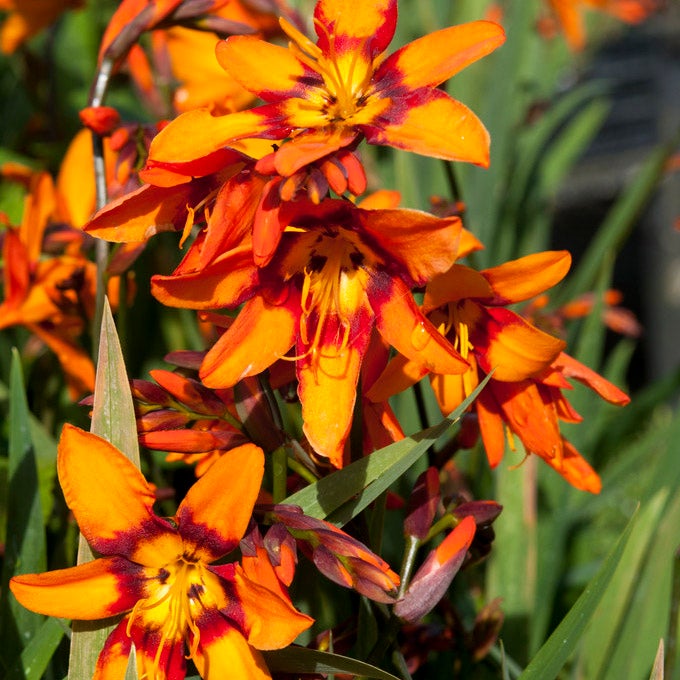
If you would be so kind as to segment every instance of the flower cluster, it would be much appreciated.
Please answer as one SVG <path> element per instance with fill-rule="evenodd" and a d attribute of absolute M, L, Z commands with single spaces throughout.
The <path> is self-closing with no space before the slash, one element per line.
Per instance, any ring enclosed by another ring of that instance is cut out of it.
<path fill-rule="evenodd" d="M 9 586 L 22 605 L 48 615 L 89 620 L 119 616 L 98 660 L 94 678 L 122 677 L 134 649 L 139 678 L 183 678 L 193 664 L 201 677 L 270 678 L 262 651 L 286 648 L 315 621 L 293 603 L 298 547 L 328 579 L 380 604 L 392 627 L 405 623 L 436 644 L 418 624 L 435 610 L 458 572 L 489 553 L 499 504 L 444 492 L 449 461 L 429 467 L 417 482 L 404 518 L 405 557 L 400 576 L 365 544 L 337 526 L 280 501 L 291 491 L 329 475 L 355 472 L 362 458 L 405 436 L 388 400 L 427 376 L 442 414 L 455 412 L 483 381 L 487 384 L 467 410 L 462 447 L 482 446 L 491 468 L 499 466 L 508 448 L 537 456 L 575 488 L 598 494 L 602 483 L 595 469 L 563 435 L 559 423 L 583 420 L 564 395 L 576 379 L 612 405 L 626 405 L 627 394 L 565 352 L 564 321 L 593 310 L 593 298 L 581 298 L 553 313 L 545 309 L 546 291 L 563 280 L 572 262 L 568 251 L 543 251 L 483 269 L 474 268 L 474 252 L 483 248 L 457 196 L 434 213 L 398 207 L 396 192 L 364 193 L 375 184 L 366 144 L 488 168 L 491 136 L 475 113 L 444 90 L 443 83 L 505 43 L 502 25 L 486 19 L 444 28 L 389 51 L 397 27 L 397 0 L 316 0 L 309 36 L 303 20 L 282 1 L 123 0 L 107 26 L 99 52 L 100 75 L 125 68 L 156 118 L 180 114 L 155 124 L 121 123 L 118 112 L 97 102 L 80 113 L 87 131 L 75 139 L 56 185 L 48 173 L 5 164 L 1 174 L 26 186 L 24 217 L 18 227 L 1 214 L 4 287 L 0 328 L 21 324 L 57 353 L 73 398 L 94 390 L 94 367 L 80 343 L 88 321 L 95 316 L 96 281 L 106 280 L 114 304 L 119 280 L 154 235 L 175 231 L 184 255 L 150 277 L 150 293 L 163 306 L 197 311 L 205 347 L 178 361 L 174 371 L 153 368 L 150 380 L 131 380 L 139 443 L 196 466 L 197 479 L 168 518 L 156 514 L 154 485 L 113 445 L 70 424 L 64 427 L 58 451 L 58 475 L 67 503 L 97 559 L 59 571 L 15 576 Z M 550 2 L 573 47 L 583 46 L 577 5 L 593 5 L 635 22 L 651 11 L 652 2 Z M 101 145 L 108 204 L 95 212 L 95 186 L 77 184 L 85 155 L 91 163 L 90 131 Z M 41 27 L 34 12 L 13 7 L 2 33 L 6 51 Z M 488 605 L 475 653 L 485 654 L 503 619 L 495 605 Z M 92 239 L 118 244 L 103 274 L 83 252 Z M 608 320 L 633 333 L 635 319 L 611 307 Z M 175 80 L 165 107 L 153 71 Z M 27 20 L 24 32 L 7 37 L 20 14 Z M 49 16 L 75 3 L 49 3 Z M 417 550 L 431 542 L 429 552 L 418 566 Z M 145 52 L 137 40 L 145 31 L 151 36 Z M 423 661 L 413 650 L 412 668 Z"/>

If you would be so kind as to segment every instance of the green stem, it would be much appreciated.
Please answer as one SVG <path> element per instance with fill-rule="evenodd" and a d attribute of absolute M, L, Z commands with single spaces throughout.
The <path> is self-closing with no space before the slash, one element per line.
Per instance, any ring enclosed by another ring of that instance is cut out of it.
<path fill-rule="evenodd" d="M 311 484 L 318 481 L 316 476 L 302 464 L 293 458 L 289 456 L 287 459 L 287 465 L 290 470 L 296 473 L 306 481 Z"/>

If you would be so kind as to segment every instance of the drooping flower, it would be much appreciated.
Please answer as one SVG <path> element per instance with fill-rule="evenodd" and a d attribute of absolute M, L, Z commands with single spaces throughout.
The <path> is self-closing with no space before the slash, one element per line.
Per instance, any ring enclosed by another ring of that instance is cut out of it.
<path fill-rule="evenodd" d="M 172 275 L 152 278 L 152 292 L 163 304 L 198 309 L 232 308 L 246 303 L 235 320 L 208 353 L 199 372 L 202 382 L 211 388 L 232 386 L 243 377 L 258 374 L 293 348 L 305 433 L 313 448 L 339 468 L 343 465 L 343 448 L 350 427 L 359 371 L 374 325 L 386 341 L 406 355 L 439 372 L 462 372 L 468 366 L 419 311 L 409 289 L 423 285 L 437 272 L 445 271 L 455 258 L 461 225 L 459 217 L 442 219 L 411 210 L 363 210 L 346 201 L 328 199 L 317 205 L 301 200 L 289 205 L 298 212 L 288 222 L 291 226 L 282 234 L 280 246 L 267 266 L 258 268 L 253 262 L 249 234 L 204 258 L 200 239 Z"/>
<path fill-rule="evenodd" d="M 560 433 L 559 420 L 578 422 L 582 420 L 561 392 L 571 387 L 566 378 L 573 378 L 587 385 L 610 403 L 625 405 L 630 400 L 620 389 L 563 352 L 565 342 L 538 329 L 505 306 L 529 299 L 561 280 L 569 269 L 570 257 L 566 251 L 538 253 L 479 272 L 457 264 L 444 274 L 434 278 L 426 289 L 423 310 L 470 364 L 469 370 L 461 375 L 448 375 L 430 371 L 416 361 L 403 357 L 395 358 L 369 393 L 369 397 L 380 400 L 407 387 L 429 373 L 433 388 L 442 412 L 448 414 L 457 407 L 485 375 L 494 370 L 490 381 L 473 404 L 489 463 L 494 467 L 500 463 L 505 449 L 506 435 L 511 445 L 513 435 L 522 441 L 526 451 L 540 456 L 575 487 L 597 493 L 601 487 L 600 478 L 581 455 Z"/>
<path fill-rule="evenodd" d="M 244 137 L 258 137 L 275 140 L 291 137 L 276 153 L 276 169 L 285 177 L 302 166 L 365 138 L 369 143 L 391 146 L 439 158 L 488 165 L 489 135 L 481 122 L 469 109 L 436 87 L 470 64 L 494 50 L 504 41 L 503 28 L 491 22 L 479 21 L 443 29 L 412 42 L 386 57 L 385 52 L 396 30 L 397 0 L 366 3 L 359 0 L 318 0 L 313 18 L 318 39 L 316 44 L 283 18 L 280 24 L 291 40 L 288 50 L 250 36 L 234 36 L 218 45 L 217 58 L 226 71 L 247 89 L 268 103 L 250 110 L 226 116 L 211 116 L 207 110 L 191 111 L 174 120 L 153 142 L 147 167 L 157 175 L 165 172 L 165 182 L 180 182 L 182 176 L 211 173 L 209 160 L 221 149 Z"/>
<path fill-rule="evenodd" d="M 280 522 L 322 573 L 333 581 L 346 588 L 352 588 L 363 595 L 379 602 L 392 603 L 399 585 L 399 577 L 382 558 L 375 554 L 362 543 L 331 523 L 305 515 L 298 506 L 276 505 L 266 509 L 266 517 L 269 521 Z"/>
<path fill-rule="evenodd" d="M 547 0 L 549 6 L 559 23 L 570 47 L 574 50 L 581 50 L 585 47 L 586 39 L 584 23 L 582 13 L 586 7 L 600 10 L 628 23 L 638 23 L 642 21 L 659 8 L 660 4 L 658 0 Z"/>
<path fill-rule="evenodd" d="M 219 461 L 190 489 L 173 518 L 165 519 L 153 514 L 154 493 L 137 468 L 106 440 L 66 424 L 58 448 L 58 474 L 65 497 L 91 547 L 102 556 L 92 562 L 61 570 L 13 577 L 10 587 L 17 599 L 28 608 L 50 616 L 92 620 L 124 614 L 100 653 L 94 678 L 98 680 L 121 677 L 134 642 L 139 677 L 151 680 L 182 679 L 185 675 L 187 657 L 192 659 L 204 680 L 230 676 L 265 680 L 270 676 L 259 650 L 283 648 L 312 623 L 312 619 L 296 610 L 280 586 L 274 590 L 253 580 L 258 569 L 234 563 L 213 564 L 236 548 L 248 526 L 263 474 L 263 452 L 254 445 L 245 446 Z"/>

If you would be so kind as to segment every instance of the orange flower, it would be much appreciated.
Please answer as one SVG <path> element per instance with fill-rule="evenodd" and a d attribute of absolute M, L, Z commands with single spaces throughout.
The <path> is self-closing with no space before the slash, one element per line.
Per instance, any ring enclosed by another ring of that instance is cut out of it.
<path fill-rule="evenodd" d="M 0 29 L 0 50 L 6 54 L 14 52 L 22 43 L 54 22 L 66 10 L 80 7 L 84 4 L 83 0 L 0 0 L 0 10 L 9 12 Z"/>
<path fill-rule="evenodd" d="M 349 192 L 352 198 L 366 189 L 365 171 L 357 155 L 344 149 L 320 159 L 286 177 L 280 176 L 274 166 L 274 153 L 268 152 L 257 161 L 237 151 L 225 149 L 216 161 L 216 166 L 223 166 L 212 174 L 173 186 L 157 186 L 148 184 L 111 203 L 95 215 L 85 229 L 95 236 L 116 242 L 142 242 L 158 232 L 168 230 L 182 231 L 184 240 L 195 224 L 206 223 L 205 242 L 201 244 L 203 262 L 208 254 L 212 256 L 237 234 L 252 232 L 252 257 L 257 266 L 265 266 L 271 259 L 292 214 L 296 214 L 295 206 L 285 205 L 304 197 L 316 204 L 328 196 L 331 189 L 339 196 Z M 247 140 L 244 150 L 257 155 L 261 150 L 256 140 Z"/>
<path fill-rule="evenodd" d="M 630 400 L 623 392 L 597 374 L 564 353 L 564 342 L 538 329 L 517 314 L 505 308 L 509 304 L 526 300 L 542 292 L 562 279 L 568 270 L 571 258 L 566 251 L 538 253 L 479 272 L 457 264 L 447 272 L 434 278 L 426 289 L 423 310 L 468 361 L 471 368 L 462 375 L 448 375 L 430 371 L 412 359 L 397 356 L 369 392 L 370 399 L 382 400 L 431 373 L 432 386 L 443 413 L 451 413 L 487 373 L 494 371 L 491 379 L 474 404 L 487 456 L 492 467 L 498 465 L 504 453 L 506 434 L 518 436 L 528 453 L 537 454 L 577 488 L 597 493 L 602 487 L 598 476 L 570 443 L 560 435 L 558 420 L 577 422 L 582 419 L 568 403 L 561 390 L 571 387 L 566 378 L 573 378 L 585 384 L 611 403 L 623 405 Z"/>
<path fill-rule="evenodd" d="M 441 219 L 412 210 L 362 210 L 345 201 L 328 199 L 317 206 L 302 200 L 289 205 L 297 211 L 283 235 L 278 249 L 268 265 L 259 269 L 252 261 L 250 236 L 231 237 L 225 247 L 213 249 L 211 257 L 202 259 L 201 236 L 171 276 L 154 276 L 151 292 L 164 304 L 198 309 L 233 308 L 246 302 L 236 319 L 207 354 L 199 373 L 204 384 L 212 388 L 233 386 L 241 378 L 261 372 L 294 347 L 305 432 L 313 448 L 338 467 L 343 466 L 343 446 L 350 427 L 359 371 L 374 324 L 387 342 L 415 360 L 440 372 L 461 372 L 468 366 L 420 313 L 410 293 L 410 287 L 424 285 L 435 273 L 447 270 L 455 257 L 461 226 L 459 217 Z"/>
<path fill-rule="evenodd" d="M 503 28 L 490 22 L 480 21 L 444 29 L 416 40 L 385 58 L 385 51 L 396 29 L 397 0 L 368 3 L 357 0 L 318 0 L 314 15 L 318 43 L 314 43 L 283 18 L 280 25 L 292 41 L 287 49 L 250 36 L 233 36 L 217 46 L 217 57 L 223 67 L 241 85 L 269 103 L 242 113 L 214 117 L 206 110 L 191 111 L 174 120 L 153 142 L 147 167 L 155 171 L 166 170 L 168 183 L 175 175 L 203 175 L 213 171 L 207 161 L 221 149 L 244 137 L 257 137 L 276 140 L 292 136 L 276 153 L 276 168 L 283 177 L 336 150 L 355 144 L 362 136 L 371 144 L 383 144 L 439 158 L 467 161 L 484 166 L 488 165 L 489 139 L 486 129 L 472 112 L 436 86 L 499 46 L 504 40 Z"/>
<path fill-rule="evenodd" d="M 4 283 L 4 300 L 0 306 L 0 329 L 21 324 L 41 339 L 56 355 L 61 364 L 71 396 L 75 398 L 94 389 L 94 367 L 88 355 L 76 342 L 84 327 L 86 315 L 93 309 L 95 286 L 95 265 L 84 257 L 78 249 L 82 234 L 73 234 L 77 245 L 73 252 L 47 258 L 41 256 L 46 227 L 57 211 L 57 200 L 52 179 L 46 172 L 28 173 L 29 191 L 25 199 L 25 207 L 21 225 L 18 229 L 7 225 L 2 246 Z M 2 174 L 13 174 L 14 170 L 5 166 Z"/>
<path fill-rule="evenodd" d="M 192 659 L 203 678 L 240 677 L 261 680 L 271 678 L 259 649 L 277 649 L 289 645 L 313 620 L 296 610 L 280 585 L 273 589 L 254 580 L 262 571 L 257 562 L 212 564 L 235 549 L 248 526 L 263 474 L 264 458 L 261 449 L 249 444 L 220 459 L 188 492 L 173 518 L 165 519 L 153 514 L 154 493 L 137 468 L 106 440 L 66 424 L 58 448 L 58 472 L 65 498 L 89 544 L 102 557 L 79 566 L 47 573 L 16 576 L 11 580 L 10 589 L 25 607 L 47 615 L 90 621 L 125 613 L 106 642 L 97 662 L 94 680 L 106 680 L 124 676 L 133 642 L 139 676 L 153 680 L 185 678 L 187 657 Z"/>
<path fill-rule="evenodd" d="M 549 5 L 560 24 L 571 49 L 576 50 L 583 50 L 586 41 L 585 30 L 581 14 L 583 6 L 606 12 L 628 23 L 637 23 L 642 21 L 659 8 L 659 0 L 548 0 Z"/>

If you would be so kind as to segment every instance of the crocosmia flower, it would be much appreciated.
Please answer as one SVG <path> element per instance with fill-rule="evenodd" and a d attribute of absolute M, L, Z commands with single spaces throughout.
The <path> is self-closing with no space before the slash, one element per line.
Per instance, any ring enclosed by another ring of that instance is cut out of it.
<path fill-rule="evenodd" d="M 312 447 L 339 468 L 343 463 L 343 447 L 350 428 L 359 372 L 374 326 L 391 346 L 436 372 L 453 373 L 467 370 L 468 365 L 418 309 L 409 289 L 424 285 L 435 273 L 447 270 L 456 255 L 462 225 L 458 217 L 438 218 L 414 210 L 363 210 L 344 200 L 327 200 L 318 205 L 301 200 L 292 204 L 299 212 L 282 236 L 275 254 L 264 268 L 253 263 L 250 234 L 201 265 L 200 240 L 172 275 L 152 278 L 152 292 L 163 304 L 198 309 L 233 308 L 245 302 L 238 316 L 205 357 L 199 374 L 206 387 L 229 387 L 245 377 L 259 373 L 292 350 L 296 364 L 305 433 Z"/>
<path fill-rule="evenodd" d="M 58 448 L 58 474 L 65 498 L 88 542 L 101 557 L 76 567 L 40 574 L 14 576 L 10 588 L 22 605 L 46 615 L 85 620 L 124 615 L 109 637 L 99 657 L 94 678 L 98 680 L 124 677 L 133 642 L 139 677 L 153 680 L 185 678 L 187 657 L 193 661 L 204 680 L 230 677 L 257 680 L 271 678 L 259 650 L 285 647 L 313 622 L 309 617 L 297 611 L 281 588 L 277 593 L 252 578 L 258 568 L 221 560 L 237 547 L 247 528 L 263 475 L 263 451 L 251 444 L 217 461 L 189 491 L 171 520 L 153 514 L 154 493 L 138 469 L 108 441 L 66 424 Z"/>
<path fill-rule="evenodd" d="M 423 307 L 429 318 L 454 345 L 471 366 L 465 373 L 458 375 L 432 372 L 407 357 L 396 357 L 368 393 L 369 398 L 380 400 L 407 387 L 429 373 L 435 394 L 443 413 L 447 414 L 454 410 L 488 373 L 493 371 L 492 378 L 473 404 L 487 456 L 492 467 L 499 464 L 503 456 L 507 437 L 511 447 L 514 435 L 522 442 L 527 452 L 538 455 L 575 487 L 597 493 L 601 487 L 600 479 L 584 458 L 560 433 L 559 420 L 578 422 L 582 420 L 561 392 L 572 387 L 566 378 L 573 378 L 585 384 L 610 403 L 624 405 L 630 400 L 622 391 L 590 369 L 563 352 L 566 343 L 535 327 L 518 314 L 508 309 L 507 305 L 529 299 L 560 281 L 568 270 L 571 259 L 566 251 L 539 253 L 478 272 L 457 263 L 447 272 L 434 278 L 426 289 Z"/>
<path fill-rule="evenodd" d="M 190 112 L 173 121 L 156 139 L 150 153 L 149 168 L 164 168 L 177 172 L 187 162 L 200 171 L 199 158 L 208 157 L 241 137 L 276 139 L 292 137 L 277 153 L 277 170 L 284 176 L 337 149 L 353 144 L 363 136 L 371 144 L 387 145 L 439 158 L 471 162 L 485 167 L 489 161 L 489 135 L 481 122 L 468 108 L 437 88 L 442 82 L 504 43 L 504 30 L 493 22 L 478 21 L 442 29 L 412 42 L 385 57 L 386 50 L 394 34 L 397 18 L 397 0 L 319 0 L 314 11 L 314 26 L 318 37 L 316 44 L 283 18 L 280 25 L 291 40 L 287 49 L 251 36 L 233 36 L 217 45 L 217 57 L 224 70 L 267 104 L 235 115 L 213 117 L 207 110 Z"/>

